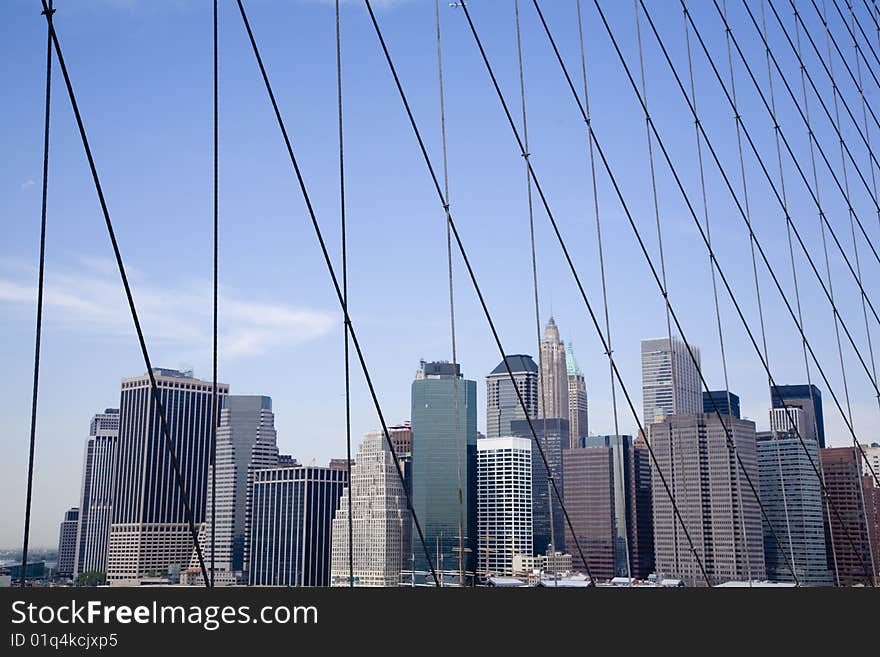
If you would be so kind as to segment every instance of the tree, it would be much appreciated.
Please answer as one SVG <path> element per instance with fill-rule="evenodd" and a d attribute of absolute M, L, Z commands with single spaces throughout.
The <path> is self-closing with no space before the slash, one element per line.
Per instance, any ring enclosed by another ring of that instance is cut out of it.
<path fill-rule="evenodd" d="M 78 575 L 75 581 L 76 586 L 92 587 L 104 584 L 106 579 L 105 572 L 89 571 L 88 572 L 84 572 Z"/>

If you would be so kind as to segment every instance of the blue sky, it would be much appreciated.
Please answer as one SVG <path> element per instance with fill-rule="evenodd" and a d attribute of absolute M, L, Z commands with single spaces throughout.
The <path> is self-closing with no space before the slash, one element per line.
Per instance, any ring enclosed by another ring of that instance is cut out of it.
<path fill-rule="evenodd" d="M 211 277 L 211 29 L 209 3 L 192 0 L 57 0 L 56 21 L 155 365 L 190 368 L 210 379 Z M 342 456 L 344 448 L 341 316 L 234 2 L 221 3 L 221 308 L 220 377 L 234 392 L 272 395 L 280 447 L 305 462 Z M 365 11 L 360 2 L 345 2 L 343 20 L 351 309 L 388 421 L 408 419 L 410 382 L 420 360 L 450 357 L 444 219 Z M 120 379 L 144 370 L 73 117 L 56 67 L 53 90 L 46 299 L 33 518 L 33 545 L 53 545 L 63 510 L 77 503 L 83 442 L 92 413 L 118 404 Z M 36 1 L 3 2 L 0 34 L 5 102 L 0 105 L 0 212 L 4 236 L 0 250 L 0 423 L 5 427 L 0 546 L 20 543 L 29 426 L 42 151 L 45 27 Z M 535 344 L 524 176 L 519 156 L 462 14 L 442 3 L 452 210 L 508 352 L 535 353 Z M 339 251 L 334 22 L 332 2 L 314 0 L 252 0 L 248 10 L 323 229 L 337 262 Z M 585 130 L 529 1 L 521 5 L 532 159 L 593 304 L 602 310 Z M 593 124 L 653 255 L 657 250 L 643 116 L 591 1 L 583 3 Z M 628 388 L 641 411 L 639 339 L 666 334 L 663 304 L 602 167 L 598 169 L 614 350 Z M 723 386 L 708 257 L 668 169 L 655 148 L 660 207 L 670 294 L 690 340 L 701 347 L 705 377 L 715 389 Z M 573 342 L 588 384 L 591 432 L 612 431 L 607 361 L 541 208 L 536 213 L 542 324 L 552 310 L 565 340 Z M 433 3 L 427 0 L 377 2 L 378 16 L 436 166 L 440 161 Z M 642 22 L 650 109 L 697 209 L 701 211 L 693 122 L 649 28 Z M 757 311 L 747 232 L 718 173 L 704 151 L 712 233 L 720 261 L 756 333 Z M 500 359 L 460 263 L 456 257 L 457 344 L 464 373 L 479 382 L 480 428 L 484 428 L 484 377 Z M 767 427 L 767 380 L 725 293 L 720 293 L 731 389 L 742 397 L 744 415 Z M 469 7 L 510 104 L 519 108 L 513 2 L 473 2 Z M 747 146 L 745 166 L 752 220 L 788 295 L 793 296 L 783 215 Z M 765 270 L 759 269 L 771 366 L 779 384 L 806 381 L 798 334 Z M 732 113 L 700 50 L 694 50 L 695 75 L 702 122 L 739 192 L 740 180 Z M 831 311 L 800 252 L 796 255 L 807 333 L 842 402 L 843 390 Z M 778 175 L 771 122 L 741 64 L 735 63 L 739 108 L 773 175 Z M 824 276 L 817 212 L 790 159 L 783 164 L 790 211 Z M 868 378 L 844 341 L 847 382 L 859 439 L 876 440 L 876 404 Z M 832 244 L 831 276 L 841 313 L 867 360 L 866 333 L 857 288 Z M 572 74 L 579 74 L 575 1 L 544 2 L 544 9 Z M 678 2 L 660 0 L 648 6 L 682 75 L 687 72 L 683 20 Z M 780 124 L 806 173 L 810 175 L 806 129 L 778 79 L 774 81 Z M 764 89 L 767 72 L 759 40 L 739 1 L 730 2 L 730 22 Z M 690 10 L 726 80 L 728 73 L 723 27 L 710 3 L 694 3 Z M 822 205 L 849 256 L 853 247 L 846 207 L 826 170 L 819 171 Z M 629 3 L 603 3 L 633 72 L 639 67 L 633 7 Z M 378 424 L 361 376 L 354 370 L 353 427 L 355 439 Z M 852 202 L 873 241 L 880 240 L 877 209 L 849 166 Z M 836 136 L 811 95 L 814 130 L 840 176 L 840 158 Z M 799 95 L 796 61 L 774 21 L 768 17 L 774 51 Z M 823 383 L 828 442 L 845 445 L 851 439 Z M 859 236 L 860 264 L 869 296 L 876 291 L 878 265 Z M 844 114 L 843 133 L 869 181 L 867 150 Z M 838 83 L 860 121 L 859 98 L 837 59 Z M 813 54 L 805 60 L 830 107 L 830 84 Z M 854 64 L 852 44 L 836 15 L 831 22 L 849 64 Z M 823 48 L 821 27 L 809 4 L 802 13 Z M 880 106 L 878 90 L 862 65 L 868 102 Z M 621 429 L 632 432 L 636 423 L 621 405 Z M 776 2 L 788 30 L 794 29 L 790 9 Z"/>

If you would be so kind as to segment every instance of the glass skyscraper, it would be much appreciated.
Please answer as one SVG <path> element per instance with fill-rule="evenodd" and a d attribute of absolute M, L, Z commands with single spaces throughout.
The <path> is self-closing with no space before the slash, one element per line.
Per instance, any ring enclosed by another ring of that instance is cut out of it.
<path fill-rule="evenodd" d="M 459 567 L 459 523 L 461 518 L 463 557 L 462 567 L 466 572 L 474 571 L 477 545 L 477 505 L 476 472 L 477 422 L 476 381 L 462 379 L 458 364 L 423 361 L 411 389 L 412 465 L 412 495 L 415 514 L 422 527 L 431 559 L 438 570 L 457 571 Z M 427 560 L 414 524 L 412 530 L 413 570 L 429 571 Z M 459 463 L 461 470 L 461 504 L 459 500 Z M 456 412 L 456 392 L 458 399 Z"/>

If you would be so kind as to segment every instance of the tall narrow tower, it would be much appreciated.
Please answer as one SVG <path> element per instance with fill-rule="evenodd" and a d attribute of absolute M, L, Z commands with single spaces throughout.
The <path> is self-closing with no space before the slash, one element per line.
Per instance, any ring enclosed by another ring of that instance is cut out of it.
<path fill-rule="evenodd" d="M 569 419 L 568 378 L 567 374 L 565 344 L 561 339 L 554 318 L 551 316 L 544 331 L 540 346 L 540 368 L 538 400 L 539 404 L 539 418 Z"/>
<path fill-rule="evenodd" d="M 579 447 L 582 440 L 588 437 L 588 400 L 584 377 L 576 361 L 572 343 L 568 343 L 566 354 L 566 361 L 568 392 L 570 442 L 569 447 L 574 448 Z"/>

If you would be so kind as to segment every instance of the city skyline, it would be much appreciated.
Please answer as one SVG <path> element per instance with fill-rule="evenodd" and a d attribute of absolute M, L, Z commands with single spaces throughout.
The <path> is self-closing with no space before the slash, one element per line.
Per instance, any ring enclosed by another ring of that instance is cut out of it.
<path fill-rule="evenodd" d="M 195 156 L 207 135 L 208 62 L 187 60 L 181 34 L 200 33 L 201 16 L 190 7 L 136 3 L 103 15 L 93 8 L 61 5 L 57 20 L 84 107 L 134 283 L 154 363 L 209 373 L 207 254 L 208 161 Z M 228 100 L 237 91 L 249 99 L 257 75 L 231 19 L 222 35 L 235 54 L 224 60 L 224 178 L 222 202 L 224 265 L 221 275 L 221 380 L 235 381 L 235 393 L 266 393 L 275 397 L 282 449 L 307 461 L 341 455 L 343 448 L 340 323 L 313 248 L 304 248 L 300 264 L 283 257 L 290 243 L 313 244 L 303 225 L 287 229 L 296 198 L 281 193 L 290 187 L 271 125 L 260 125 L 244 136 L 231 128 L 246 109 Z M 52 159 L 53 193 L 50 198 L 46 329 L 38 424 L 32 546 L 52 544 L 60 515 L 75 502 L 80 481 L 68 464 L 82 461 L 81 429 L 96 408 L 115 406 L 120 377 L 143 370 L 128 322 L 69 116 L 57 94 Z M 352 216 L 367 249 L 352 254 L 352 315 L 359 324 L 386 414 L 402 422 L 409 413 L 404 374 L 418 358 L 439 358 L 448 353 L 448 330 L 437 308 L 444 299 L 444 257 L 413 246 L 428 238 L 442 239 L 443 217 L 429 198 L 410 138 L 398 128 L 399 108 L 391 94 L 369 94 L 351 82 L 346 88 L 350 105 L 369 109 L 351 125 L 353 181 L 352 208 L 375 208 L 377 198 L 394 198 L 398 207 L 369 241 L 376 213 L 364 210 Z M 20 94 L 4 110 L 4 138 L 14 156 L 0 165 L 10 230 L 1 258 L 0 302 L 10 319 L 2 325 L 3 359 L 9 370 L 0 390 L 0 417 L 9 430 L 11 474 L 0 490 L 11 503 L 0 514 L 0 545 L 20 543 L 29 401 L 28 381 L 32 343 L 35 222 L 38 212 L 39 142 L 40 58 L 45 26 L 29 5 L 11 4 L 2 27 Z M 509 289 L 527 288 L 528 267 L 506 267 L 503 277 L 489 263 L 528 259 L 519 157 L 504 158 L 508 137 L 494 130 L 498 116 L 469 48 L 450 49 L 450 149 L 454 165 L 452 201 L 465 230 L 509 353 L 533 351 L 534 329 L 522 319 L 522 304 L 506 303 Z M 333 224 L 334 162 L 324 145 L 332 140 L 331 86 L 299 62 L 289 73 L 278 62 L 290 62 L 286 49 L 267 51 L 272 71 L 287 89 L 281 105 L 307 126 L 295 129 L 325 226 Z M 615 354 L 630 392 L 638 387 L 637 339 L 664 333 L 663 306 L 641 266 L 634 266 L 632 237 L 613 228 L 608 235 Z M 694 256 L 694 231 L 675 216 L 681 209 L 671 185 L 660 185 L 665 214 L 671 300 L 682 304 L 689 341 L 701 345 L 707 380 L 715 388 L 724 386 L 712 322 L 708 320 L 707 258 Z M 613 432 L 606 361 L 543 223 L 538 224 L 542 302 L 576 342 L 590 392 L 591 430 Z M 565 113 L 559 128 L 535 127 L 541 169 L 561 182 L 549 190 L 564 214 L 564 228 L 586 263 L 595 258 L 584 222 L 587 200 L 583 142 L 571 138 L 578 119 Z M 645 147 L 630 128 L 639 118 L 616 69 L 596 66 L 609 47 L 599 33 L 591 34 L 596 129 L 621 138 L 614 160 Z M 280 25 L 296 21 L 316 55 L 308 65 L 332 67 L 330 14 L 322 3 L 269 4 L 254 12 L 255 26 L 265 41 L 279 43 Z M 742 396 L 743 415 L 766 427 L 766 379 L 743 335 L 728 330 L 730 386 Z M 499 360 L 472 298 L 459 287 L 459 360 L 476 378 Z M 417 2 L 382 8 L 394 46 L 413 51 L 407 80 L 416 80 L 436 63 L 406 29 L 412 24 L 431 26 Z M 558 73 L 537 56 L 540 36 L 530 15 L 526 23 L 529 84 L 548 93 L 530 95 L 532 117 L 558 116 Z M 766 308 L 774 374 L 778 382 L 805 383 L 797 341 L 779 307 Z M 384 76 L 361 10 L 352 9 L 345 21 L 352 75 Z M 735 267 L 748 245 L 740 226 L 724 222 L 723 191 L 712 187 L 714 215 L 732 238 L 718 245 L 721 259 L 732 266 L 737 289 L 748 290 L 749 267 Z M 372 132 L 392 133 L 390 187 L 364 177 L 366 154 L 376 152 Z M 805 312 L 810 336 L 829 353 L 834 331 L 825 307 L 807 296 Z M 855 426 L 863 442 L 875 440 L 876 407 L 861 385 L 853 391 Z M 377 247 L 394 249 L 399 267 L 421 275 L 390 281 L 372 266 Z M 517 228 L 495 243 L 480 240 L 472 220 L 492 214 Z M 355 377 L 353 426 L 362 431 L 377 425 L 367 394 Z M 150 199 L 120 175 L 132 172 L 132 152 L 141 155 L 135 169 L 169 191 Z M 664 131 L 684 129 L 681 108 L 655 103 L 654 116 Z M 850 442 L 837 411 L 825 397 L 829 446 Z M 649 216 L 650 200 L 636 185 L 645 172 L 637 170 L 623 180 L 641 216 Z M 420 122 L 431 129 L 433 86 L 418 87 Z M 513 33 L 502 28 L 487 41 L 495 60 L 509 52 Z M 316 85 L 321 102 L 313 109 L 296 102 L 303 78 Z M 485 190 L 488 177 L 501 199 L 493 214 L 473 198 Z M 138 135 L 122 136 L 112 118 L 126 113 L 144 127 Z M 111 91 L 89 80 L 88 70 L 101 70 L 123 82 Z M 763 238 L 785 238 L 781 224 L 767 219 L 757 227 Z M 602 209 L 611 226 L 621 215 L 615 199 L 603 192 Z M 758 194 L 753 212 L 776 220 L 779 210 Z M 287 364 L 307 368 L 314 378 L 289 384 Z M 479 22 L 500 16 L 509 29 L 511 20 L 496 7 L 474 10 Z M 453 40 L 466 37 L 452 11 L 442 16 Z M 757 100 L 743 91 L 743 114 L 759 121 Z M 694 19 L 721 34 L 710 13 L 696 6 Z M 680 35 L 680 21 L 657 16 L 660 30 Z M 609 6 L 613 22 L 631 28 L 629 12 Z M 814 216 L 805 199 L 792 199 L 793 215 Z M 176 236 L 160 249 L 149 246 L 154 231 Z M 620 433 L 636 433 L 632 417 L 620 411 Z M 142 35 L 162 22 L 172 23 L 152 42 Z M 708 101 L 711 78 L 697 70 L 698 85 Z M 590 270 L 586 282 L 591 296 L 598 297 L 597 272 Z M 259 261 L 292 265 L 265 270 L 247 252 L 260 253 Z M 843 313 L 854 312 L 858 299 L 841 298 Z M 679 156 L 691 153 L 691 141 L 682 137 Z M 559 25 L 570 47 L 573 25 Z M 152 117 L 143 93 L 160 106 Z M 475 146 L 492 156 L 469 158 Z M 374 298 L 372 289 L 386 289 L 388 297 Z M 630 321 L 628 309 L 641 309 L 636 322 Z M 414 331 L 398 330 L 418 317 Z M 193 233 L 176 230 L 186 220 Z M 478 402 L 478 427 L 485 427 Z M 253 163 L 266 152 L 265 165 Z"/>

